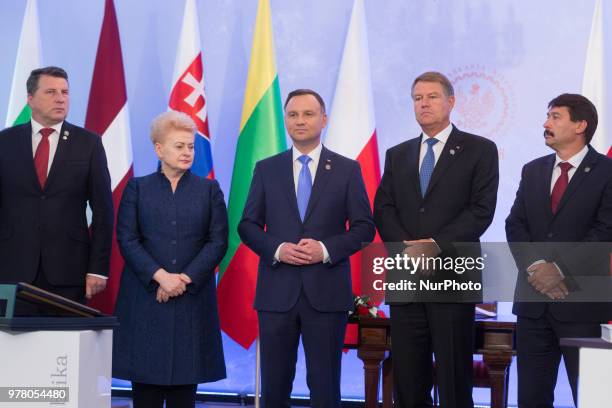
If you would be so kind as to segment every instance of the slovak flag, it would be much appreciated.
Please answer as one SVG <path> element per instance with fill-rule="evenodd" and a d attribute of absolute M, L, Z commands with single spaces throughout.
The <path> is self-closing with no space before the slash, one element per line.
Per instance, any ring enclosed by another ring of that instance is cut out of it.
<path fill-rule="evenodd" d="M 207 105 L 204 89 L 203 65 L 197 12 L 195 0 L 186 0 L 182 28 L 179 40 L 173 78 L 173 84 L 169 101 L 169 109 L 185 113 L 193 119 L 197 127 L 197 132 L 195 140 L 195 156 L 191 171 L 198 175 L 209 178 L 214 178 L 210 133 L 208 124 Z"/>

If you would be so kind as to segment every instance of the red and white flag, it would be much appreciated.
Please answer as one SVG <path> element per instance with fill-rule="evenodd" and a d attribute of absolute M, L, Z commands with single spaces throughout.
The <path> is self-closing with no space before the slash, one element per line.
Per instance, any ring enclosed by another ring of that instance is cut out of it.
<path fill-rule="evenodd" d="M 591 100 L 596 107 L 598 112 L 598 126 L 591 142 L 592 146 L 601 153 L 612 157 L 612 136 L 607 126 L 609 107 L 607 101 L 607 85 L 609 73 L 606 69 L 606 38 L 604 35 L 604 15 L 603 8 L 605 3 L 601 0 L 596 0 L 593 15 L 591 29 L 587 49 L 585 65 L 583 76 L 582 89 L 583 95 Z"/>
<path fill-rule="evenodd" d="M 196 174 L 205 177 L 214 178 L 211 144 L 207 112 L 207 102 L 204 90 L 204 83 L 203 66 L 197 10 L 195 0 L 186 0 L 182 28 L 178 45 L 170 98 L 169 103 L 169 109 L 185 113 L 193 119 L 197 127 L 194 150 L 195 156 L 191 171 Z"/>
<path fill-rule="evenodd" d="M 380 167 L 376 131 L 370 68 L 366 21 L 363 0 L 355 0 L 347 34 L 330 116 L 330 120 L 325 142 L 326 147 L 349 158 L 357 160 L 360 164 L 370 204 L 372 207 L 377 187 L 380 181 Z M 362 295 L 361 276 L 361 252 L 351 256 L 352 288 L 355 295 Z M 353 344 L 356 340 L 356 329 L 348 327 L 345 342 Z M 382 301 L 382 297 L 378 299 L 371 298 L 372 302 L 377 305 Z M 374 241 L 380 241 L 378 233 Z"/>
<path fill-rule="evenodd" d="M 123 191 L 128 181 L 133 175 L 131 140 L 125 80 L 119 32 L 113 0 L 105 0 L 105 9 L 99 41 L 89 98 L 85 124 L 85 128 L 101 135 L 107 158 L 110 173 L 116 224 L 117 211 Z M 116 238 L 116 229 L 113 227 L 113 237 L 110 264 L 110 273 L 106 290 L 93 298 L 89 304 L 109 314 L 113 313 L 124 262 L 119 250 Z"/>

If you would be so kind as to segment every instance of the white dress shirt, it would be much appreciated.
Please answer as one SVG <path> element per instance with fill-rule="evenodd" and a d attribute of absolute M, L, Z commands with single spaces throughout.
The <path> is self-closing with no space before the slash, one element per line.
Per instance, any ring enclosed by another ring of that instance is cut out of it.
<path fill-rule="evenodd" d="M 322 149 L 322 144 L 319 145 L 306 155 L 311 159 L 308 163 L 308 167 L 310 171 L 311 175 L 312 184 L 314 185 L 314 181 L 316 176 L 316 171 L 319 161 Z M 297 197 L 297 191 L 299 175 L 302 168 L 302 163 L 298 160 L 303 154 L 297 149 L 294 147 L 292 148 L 293 164 L 293 175 L 295 191 Z"/>
<path fill-rule="evenodd" d="M 556 156 L 555 163 L 553 169 L 550 187 L 550 192 L 552 195 L 552 191 L 557 180 L 561 174 L 561 170 L 559 164 L 563 162 L 567 162 L 573 166 L 568 170 L 568 183 L 570 182 L 577 169 L 580 165 L 584 159 L 588 152 L 588 147 L 585 145 L 583 149 L 567 160 L 562 160 L 557 154 Z"/>
<path fill-rule="evenodd" d="M 63 122 L 59 123 L 49 127 L 54 130 L 48 137 L 49 143 L 49 159 L 48 161 L 47 176 L 49 172 L 57 149 L 59 140 L 61 129 Z M 32 135 L 32 144 L 33 158 L 37 148 L 43 136 L 40 132 L 40 130 L 46 127 L 37 122 L 33 119 L 31 119 Z"/>
<path fill-rule="evenodd" d="M 432 151 L 433 149 L 436 165 L 438 161 L 450 134 L 452 131 L 452 124 L 449 123 L 447 127 L 435 135 L 428 135 L 423 131 L 423 136 L 421 141 L 419 163 L 419 172 L 428 148 L 426 141 L 432 137 L 438 140 L 438 143 L 432 146 Z"/>
<path fill-rule="evenodd" d="M 322 149 L 322 144 L 320 144 L 306 155 L 312 159 L 307 164 L 311 174 L 311 178 L 313 186 L 316 175 L 316 171 L 319 162 Z M 302 164 L 298 159 L 304 154 L 294 147 L 292 148 L 293 166 L 293 175 L 295 191 L 297 198 L 297 191 L 299 175 L 302 168 Z M 328 252 L 324 244 L 320 241 L 318 241 L 322 247 L 323 253 L 323 262 L 326 263 L 330 261 Z M 277 249 L 274 255 L 275 261 L 280 262 L 279 254 L 283 243 Z"/>

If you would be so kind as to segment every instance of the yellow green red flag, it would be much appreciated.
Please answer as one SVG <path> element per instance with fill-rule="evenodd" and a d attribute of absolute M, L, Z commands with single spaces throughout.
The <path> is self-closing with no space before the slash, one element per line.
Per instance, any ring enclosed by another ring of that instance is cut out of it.
<path fill-rule="evenodd" d="M 281 99 L 275 60 L 273 38 L 269 0 L 259 0 L 240 128 L 240 133 L 237 144 L 228 206 L 229 226 L 229 242 L 227 254 L 221 262 L 218 280 L 218 296 L 219 314 L 223 331 L 243 347 L 248 348 L 257 337 L 257 315 L 252 306 L 255 293 L 258 259 L 257 255 L 244 245 L 238 236 L 237 227 L 243 212 L 256 162 L 286 149 Z"/>

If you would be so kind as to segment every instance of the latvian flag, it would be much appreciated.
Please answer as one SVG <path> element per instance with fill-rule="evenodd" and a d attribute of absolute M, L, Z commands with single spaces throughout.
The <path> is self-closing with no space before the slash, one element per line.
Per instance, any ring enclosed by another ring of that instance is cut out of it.
<path fill-rule="evenodd" d="M 125 187 L 133 175 L 131 141 L 128 104 L 119 32 L 113 0 L 105 0 L 105 9 L 96 57 L 85 123 L 86 128 L 102 136 L 102 141 L 106 153 L 111 180 L 113 203 L 115 211 L 115 226 L 119 203 Z M 106 290 L 96 296 L 91 300 L 90 305 L 109 314 L 113 313 L 124 262 L 119 250 L 116 238 L 116 231 L 114 228 L 109 277 Z"/>

